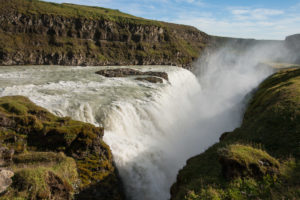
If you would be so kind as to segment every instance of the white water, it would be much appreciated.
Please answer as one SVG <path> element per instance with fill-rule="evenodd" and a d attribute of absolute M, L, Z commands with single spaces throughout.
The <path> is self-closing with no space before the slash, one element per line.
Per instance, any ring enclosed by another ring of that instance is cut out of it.
<path fill-rule="evenodd" d="M 192 156 L 200 153 L 216 141 L 223 132 L 232 130 L 240 124 L 244 97 L 264 78 L 272 72 L 259 68 L 255 68 L 253 64 L 241 65 L 240 61 L 229 65 L 216 63 L 220 61 L 219 54 L 208 60 L 208 68 L 202 68 L 199 80 L 190 72 L 181 68 L 161 66 L 153 67 L 134 67 L 141 70 L 151 70 L 166 71 L 169 75 L 170 82 L 165 81 L 162 85 L 136 81 L 132 78 L 105 78 L 93 73 L 104 67 L 60 67 L 48 66 L 0 67 L 0 96 L 13 95 L 22 95 L 27 96 L 36 103 L 61 116 L 70 116 L 75 119 L 99 125 L 103 125 L 105 129 L 104 139 L 111 147 L 117 167 L 124 182 L 126 191 L 129 199 L 138 200 L 165 200 L 169 198 L 169 190 L 171 185 L 175 180 L 179 169 L 184 166 L 187 159 Z"/>

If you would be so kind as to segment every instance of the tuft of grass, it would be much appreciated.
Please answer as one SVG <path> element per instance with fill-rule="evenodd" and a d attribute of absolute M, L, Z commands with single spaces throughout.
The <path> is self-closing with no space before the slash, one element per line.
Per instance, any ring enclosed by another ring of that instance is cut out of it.
<path fill-rule="evenodd" d="M 218 149 L 218 151 L 220 158 L 223 162 L 227 162 L 228 161 L 237 165 L 239 165 L 239 167 L 243 167 L 245 170 L 249 171 L 254 170 L 250 168 L 256 167 L 255 168 L 255 169 L 264 174 L 270 169 L 267 168 L 274 168 L 278 169 L 280 166 L 280 162 L 271 156 L 266 152 L 260 149 L 257 149 L 247 145 L 237 144 L 232 144 L 224 148 L 222 148 Z M 225 165 L 229 163 L 224 163 Z M 229 169 L 232 170 L 234 169 Z"/>

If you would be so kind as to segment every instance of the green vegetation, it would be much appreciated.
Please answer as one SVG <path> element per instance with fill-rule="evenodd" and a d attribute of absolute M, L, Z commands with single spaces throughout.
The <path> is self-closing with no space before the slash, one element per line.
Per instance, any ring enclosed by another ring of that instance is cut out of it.
<path fill-rule="evenodd" d="M 280 166 L 279 162 L 263 150 L 254 148 L 250 146 L 237 144 L 233 144 L 228 146 L 224 148 L 219 149 L 219 155 L 221 164 L 223 167 L 223 174 L 229 179 L 237 177 L 245 176 L 249 175 L 253 177 L 269 174 L 274 174 L 278 171 Z"/>
<path fill-rule="evenodd" d="M 300 69 L 289 69 L 280 71 L 271 76 L 260 85 L 249 104 L 241 127 L 229 133 L 224 133 L 220 138 L 220 142 L 212 146 L 203 153 L 188 160 L 186 166 L 180 171 L 176 182 L 172 187 L 171 191 L 173 200 L 185 199 L 189 200 L 208 199 L 300 199 L 300 193 L 300 127 Z"/>
<path fill-rule="evenodd" d="M 68 17 L 79 17 L 89 19 L 107 19 L 115 21 L 123 20 L 125 18 L 133 23 L 144 23 L 146 22 L 153 23 L 154 21 L 144 19 L 120 12 L 119 10 L 116 10 L 98 7 L 85 6 L 65 3 L 61 4 L 45 2 L 37 0 L 11 0 L 5 3 L 1 3 L 0 8 L 2 12 L 12 9 L 21 13 L 26 14 L 43 15 L 41 14 L 54 15 L 58 15 Z"/>
<path fill-rule="evenodd" d="M 14 163 L 9 166 L 15 173 L 15 175 L 13 178 L 14 183 L 9 189 L 4 196 L 0 197 L 0 199 L 12 199 L 16 198 L 23 199 L 40 199 L 63 198 L 57 195 L 63 195 L 69 199 L 73 195 L 75 186 L 78 181 L 78 177 L 76 167 L 76 163 L 73 158 L 67 157 L 62 153 L 46 152 L 29 152 L 21 154 L 14 156 Z M 65 191 L 57 194 L 53 193 L 53 187 L 62 187 Z M 57 178 L 58 183 L 53 182 Z"/>
<path fill-rule="evenodd" d="M 112 198 L 121 199 L 122 193 L 118 187 L 120 185 L 119 180 L 112 162 L 112 156 L 109 147 L 102 141 L 103 132 L 103 128 L 94 126 L 83 122 L 75 121 L 68 117 L 58 117 L 31 102 L 28 98 L 20 96 L 7 96 L 0 98 L 0 145 L 15 150 L 15 154 L 8 166 L 15 172 L 12 185 L 8 192 L 2 197 L 5 199 L 14 197 L 21 197 L 27 199 L 55 199 L 52 195 L 65 195 L 65 199 L 70 199 L 75 192 L 80 194 L 81 191 L 100 183 L 103 183 L 107 193 L 115 194 Z M 52 187 L 59 187 L 60 194 L 56 194 L 56 190 L 51 190 Z M 105 180 L 109 178 L 109 183 Z"/>

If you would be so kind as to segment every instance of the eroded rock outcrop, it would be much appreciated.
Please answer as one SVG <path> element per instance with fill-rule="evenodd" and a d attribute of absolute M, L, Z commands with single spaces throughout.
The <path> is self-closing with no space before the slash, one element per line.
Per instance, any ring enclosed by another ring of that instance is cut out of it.
<path fill-rule="evenodd" d="M 103 128 L 93 126 L 93 125 L 73 120 L 67 117 L 63 118 L 55 116 L 44 109 L 31 102 L 28 98 L 20 96 L 0 97 L 0 139 L 3 145 L 2 157 L 7 161 L 5 165 L 8 168 L 12 167 L 15 174 L 12 185 L 8 188 L 3 198 L 10 199 L 16 198 L 35 199 L 73 199 L 73 197 L 80 199 L 112 199 L 119 200 L 124 199 L 122 185 L 113 162 L 110 148 L 102 141 L 103 133 Z M 88 190 L 89 190 L 89 195 L 82 195 Z M 5 179 L 4 183 L 10 183 L 8 179 Z"/>

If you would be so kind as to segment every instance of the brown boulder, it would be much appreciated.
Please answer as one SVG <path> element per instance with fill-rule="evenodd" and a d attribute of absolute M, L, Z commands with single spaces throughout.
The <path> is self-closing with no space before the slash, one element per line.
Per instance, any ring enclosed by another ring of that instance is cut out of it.
<path fill-rule="evenodd" d="M 12 171 L 3 169 L 0 169 L 0 194 L 6 191 L 8 187 L 12 184 L 12 179 L 11 179 L 14 175 L 14 173 Z"/>

